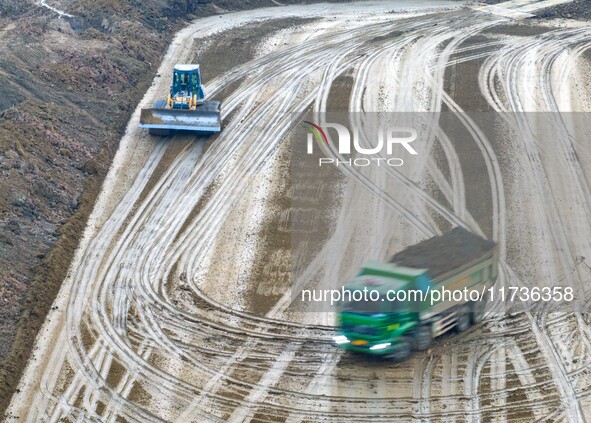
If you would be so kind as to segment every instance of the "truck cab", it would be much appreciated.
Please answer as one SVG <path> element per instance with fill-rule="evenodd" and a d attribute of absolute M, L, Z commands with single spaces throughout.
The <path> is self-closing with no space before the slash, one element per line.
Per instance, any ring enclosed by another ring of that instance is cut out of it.
<path fill-rule="evenodd" d="M 343 300 L 339 304 L 338 322 L 339 330 L 334 339 L 337 346 L 354 352 L 403 359 L 409 355 L 412 348 L 411 341 L 405 337 L 420 324 L 420 314 L 423 309 L 423 304 L 411 301 L 393 301 L 396 292 L 400 291 L 405 292 L 425 285 L 424 271 L 418 272 L 411 270 L 411 274 L 390 273 L 387 277 L 383 273 L 387 265 L 369 263 L 351 283 L 347 284 L 343 294 Z"/>
<path fill-rule="evenodd" d="M 336 346 L 354 352 L 389 357 L 397 361 L 407 359 L 413 350 L 421 351 L 428 348 L 434 338 L 454 328 L 461 333 L 483 318 L 487 300 L 486 291 L 495 283 L 497 276 L 498 250 L 494 241 L 486 240 L 459 227 L 445 234 L 431 238 L 399 252 L 388 262 L 367 262 L 354 279 L 343 287 L 341 301 L 338 305 L 338 327 L 334 339 Z M 477 301 L 467 300 L 465 296 L 451 295 L 469 291 L 482 294 Z"/>

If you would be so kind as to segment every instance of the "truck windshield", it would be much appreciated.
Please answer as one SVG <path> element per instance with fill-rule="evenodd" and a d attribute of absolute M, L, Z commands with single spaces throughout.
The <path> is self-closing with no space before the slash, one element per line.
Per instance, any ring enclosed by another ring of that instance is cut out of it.
<path fill-rule="evenodd" d="M 376 301 L 372 301 L 368 298 L 367 300 L 343 302 L 340 303 L 340 308 L 341 312 L 360 314 L 375 316 L 403 312 L 404 310 L 403 304 L 396 301 L 388 301 L 384 295 L 381 295 Z"/>
<path fill-rule="evenodd" d="M 382 304 L 383 304 L 381 300 L 375 301 L 367 300 L 369 301 L 354 301 L 348 302 L 344 304 L 342 310 L 349 313 L 361 314 L 374 315 L 383 314 Z"/>

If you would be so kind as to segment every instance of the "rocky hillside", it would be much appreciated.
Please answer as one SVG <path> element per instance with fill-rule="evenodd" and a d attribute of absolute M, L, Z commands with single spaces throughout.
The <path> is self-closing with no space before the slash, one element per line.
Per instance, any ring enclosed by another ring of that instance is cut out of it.
<path fill-rule="evenodd" d="M 4 0 L 0 5 L 0 85 L 3 91 L 0 100 L 0 407 L 4 408 L 26 362 L 34 338 L 60 286 L 118 140 L 132 110 L 149 84 L 167 42 L 166 34 L 172 32 L 181 21 L 152 21 L 141 13 L 132 13 L 132 6 L 119 18 L 101 1 L 85 2 L 93 6 L 84 13 L 84 1 L 77 5 L 81 17 L 60 19 L 56 13 L 32 2 Z"/>

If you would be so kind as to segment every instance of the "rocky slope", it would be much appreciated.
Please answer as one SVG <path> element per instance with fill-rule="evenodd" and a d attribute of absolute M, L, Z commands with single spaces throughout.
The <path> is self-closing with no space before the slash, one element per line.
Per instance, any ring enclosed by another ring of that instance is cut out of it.
<path fill-rule="evenodd" d="M 29 2 L 7 1 L 1 5 L 0 36 L 0 170 L 0 390 L 0 409 L 5 405 L 27 359 L 30 345 L 47 312 L 63 278 L 115 147 L 131 111 L 151 81 L 153 68 L 167 44 L 165 34 L 173 31 L 180 22 L 152 22 L 140 13 L 119 17 L 110 12 L 110 22 L 82 17 L 61 20 L 56 13 Z M 89 16 L 100 16 L 95 10 L 87 8 Z M 103 2 L 86 2 L 99 9 Z M 86 6 L 80 1 L 79 12 Z"/>

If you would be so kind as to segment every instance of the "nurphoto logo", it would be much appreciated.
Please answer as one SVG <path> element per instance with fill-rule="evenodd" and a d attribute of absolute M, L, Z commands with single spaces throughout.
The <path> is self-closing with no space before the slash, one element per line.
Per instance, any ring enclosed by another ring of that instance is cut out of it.
<path fill-rule="evenodd" d="M 377 127 L 377 142 L 370 143 L 356 125 L 352 125 L 351 130 L 344 125 L 336 123 L 325 123 L 319 125 L 309 121 L 303 121 L 308 126 L 307 141 L 307 154 L 314 154 L 314 139 L 323 152 L 330 153 L 332 157 L 319 157 L 319 166 L 325 165 L 366 167 L 372 165 L 402 166 L 404 162 L 402 158 L 392 157 L 395 151 L 400 151 L 400 146 L 413 156 L 418 154 L 411 145 L 417 138 L 417 132 L 414 128 L 406 127 Z M 336 131 L 337 142 L 332 144 L 329 129 Z M 355 157 L 344 158 L 343 155 L 351 155 L 353 150 Z"/>

